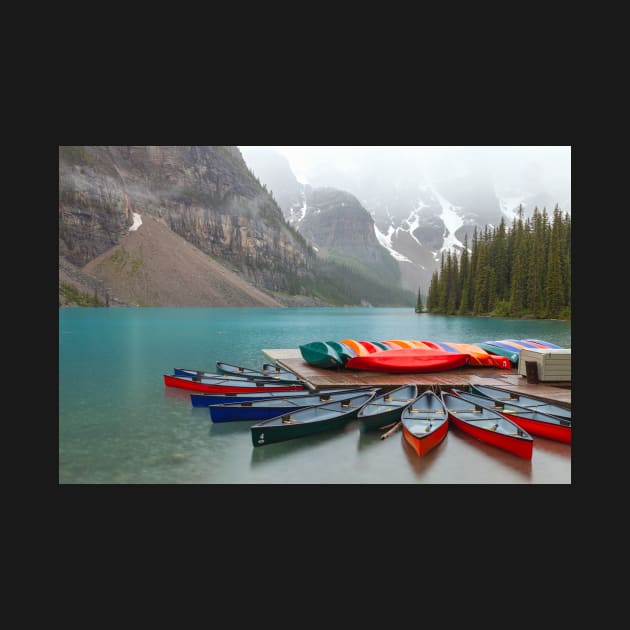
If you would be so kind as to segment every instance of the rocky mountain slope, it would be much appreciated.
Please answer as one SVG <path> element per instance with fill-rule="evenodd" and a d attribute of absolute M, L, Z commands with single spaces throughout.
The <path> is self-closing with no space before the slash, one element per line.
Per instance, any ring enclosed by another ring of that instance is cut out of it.
<path fill-rule="evenodd" d="M 199 306 L 283 306 L 280 302 L 242 279 L 239 275 L 213 260 L 199 249 L 171 230 L 164 221 L 145 214 L 140 226 L 126 235 L 119 244 L 101 254 L 84 266 L 83 271 L 103 280 L 112 296 L 119 302 L 142 306 L 165 306 L 178 305 Z"/>
<path fill-rule="evenodd" d="M 275 201 L 248 169 L 236 147 L 132 146 L 60 146 L 59 151 L 59 241 L 60 271 L 68 281 L 68 269 L 74 269 L 75 284 L 80 285 L 78 274 L 92 261 L 111 250 L 127 237 L 136 217 L 151 224 L 147 219 L 153 218 L 182 238 L 206 257 L 212 257 L 232 267 L 242 279 L 264 290 L 300 293 L 300 279 L 309 276 L 316 255 L 302 239 L 285 221 Z M 127 295 L 132 302 L 161 300 L 168 295 L 180 295 L 159 284 L 167 281 L 158 276 L 139 274 L 146 281 L 151 280 L 154 286 L 144 288 L 138 296 Z M 96 279 L 112 281 L 115 274 L 104 272 L 105 267 L 92 265 L 90 269 Z M 190 285 L 185 292 L 192 297 L 197 263 L 192 263 L 191 274 L 181 278 Z M 142 232 L 165 240 L 165 232 L 156 225 Z M 164 263 L 177 256 L 176 249 L 158 250 L 154 252 L 165 257 Z M 209 287 L 202 295 L 213 305 L 212 291 Z M 91 284 L 89 275 L 82 279 Z M 234 296 L 238 304 L 243 298 Z"/>
<path fill-rule="evenodd" d="M 326 222 L 336 226 L 319 256 L 301 232 L 287 221 L 272 194 L 250 171 L 237 147 L 179 146 L 59 146 L 59 304 L 121 304 L 189 306 L 259 306 L 340 304 L 411 305 L 414 297 L 398 288 L 398 270 L 374 237 L 371 217 L 354 198 L 346 213 L 344 204 L 351 201 L 348 196 L 337 199 L 339 192 L 314 194 L 312 207 L 328 216 L 324 224 L 310 216 L 311 234 L 326 229 Z M 362 245 L 352 250 L 349 234 L 363 238 Z"/>

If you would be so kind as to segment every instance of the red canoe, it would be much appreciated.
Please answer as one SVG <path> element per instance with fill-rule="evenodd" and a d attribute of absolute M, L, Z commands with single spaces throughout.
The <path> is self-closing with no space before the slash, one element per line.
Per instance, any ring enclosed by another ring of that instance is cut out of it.
<path fill-rule="evenodd" d="M 288 384 L 284 386 L 274 382 L 250 381 L 243 379 L 243 383 L 239 384 L 234 383 L 234 379 L 223 379 L 217 374 L 217 378 L 181 377 L 169 375 L 164 375 L 164 382 L 166 386 L 175 387 L 199 392 L 210 393 L 250 393 L 273 392 L 280 392 L 304 390 L 309 391 L 299 385 L 292 385 Z"/>
<path fill-rule="evenodd" d="M 407 348 L 398 350 L 381 351 L 361 356 L 352 357 L 346 363 L 345 368 L 351 369 L 386 372 L 391 373 L 417 373 L 438 372 L 462 367 L 468 363 L 469 355 L 462 353 L 454 353 L 441 350 L 414 348 Z"/>
<path fill-rule="evenodd" d="M 526 459 L 532 459 L 533 447 L 533 439 L 531 435 L 503 415 L 490 409 L 468 401 L 458 396 L 442 391 L 441 397 L 448 414 L 449 420 L 459 429 L 477 439 Z"/>

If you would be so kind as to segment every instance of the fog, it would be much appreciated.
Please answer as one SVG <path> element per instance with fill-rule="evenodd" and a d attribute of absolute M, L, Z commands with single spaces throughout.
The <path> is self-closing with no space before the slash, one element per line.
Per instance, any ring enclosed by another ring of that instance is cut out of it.
<path fill-rule="evenodd" d="M 571 146 L 276 146 L 267 148 L 278 152 L 286 157 L 298 181 L 315 186 L 334 186 L 358 194 L 367 177 L 387 178 L 433 184 L 456 178 L 481 178 L 490 180 L 498 196 L 547 193 L 559 201 L 570 201 L 571 175 Z M 244 153 L 258 147 L 240 147 Z"/>

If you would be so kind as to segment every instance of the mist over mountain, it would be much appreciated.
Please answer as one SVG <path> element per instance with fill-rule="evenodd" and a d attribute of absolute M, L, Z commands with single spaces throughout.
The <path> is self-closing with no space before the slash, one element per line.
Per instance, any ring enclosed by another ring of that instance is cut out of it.
<path fill-rule="evenodd" d="M 376 238 L 400 267 L 402 286 L 410 290 L 427 289 L 433 270 L 439 266 L 441 252 L 450 248 L 461 252 L 466 234 L 470 245 L 473 229 L 482 230 L 486 225 L 497 226 L 503 217 L 510 226 L 520 204 L 527 218 L 536 207 L 551 212 L 556 204 L 564 211 L 571 213 L 570 147 L 239 147 L 247 164 L 271 192 L 289 222 L 318 246 L 316 234 L 306 235 L 314 210 L 308 203 L 317 188 L 335 189 L 352 194 L 373 219 Z"/>

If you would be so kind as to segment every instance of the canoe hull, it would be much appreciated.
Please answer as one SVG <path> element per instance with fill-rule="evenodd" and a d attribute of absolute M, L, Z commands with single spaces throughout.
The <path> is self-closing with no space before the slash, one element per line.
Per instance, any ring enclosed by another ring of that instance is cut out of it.
<path fill-rule="evenodd" d="M 532 420 L 521 416 L 504 411 L 500 412 L 506 417 L 529 433 L 537 436 L 564 443 L 571 444 L 572 430 L 570 426 L 565 426 L 550 424 L 536 420 Z"/>
<path fill-rule="evenodd" d="M 292 385 L 283 386 L 274 384 L 270 387 L 249 387 L 245 388 L 237 385 L 220 385 L 208 384 L 171 376 L 169 375 L 164 375 L 164 382 L 166 386 L 178 388 L 193 391 L 207 393 L 255 393 L 293 391 L 301 391 L 305 389 L 301 386 L 290 386 Z"/>
<path fill-rule="evenodd" d="M 429 373 L 449 370 L 465 366 L 468 362 L 469 358 L 468 354 L 447 352 L 439 350 L 416 348 L 407 348 L 405 349 L 376 352 L 365 356 L 358 356 L 351 359 L 346 363 L 346 368 L 351 369 L 386 372 L 387 373 Z"/>
<path fill-rule="evenodd" d="M 208 407 L 212 422 L 216 423 L 246 421 L 262 421 L 287 413 L 295 412 L 308 406 L 309 405 L 282 407 L 271 407 L 267 408 L 247 407 L 243 407 L 239 406 L 237 410 L 211 405 Z"/>
<path fill-rule="evenodd" d="M 200 394 L 190 394 L 192 407 L 208 407 L 209 405 L 220 404 L 228 404 L 238 402 L 252 402 L 266 399 L 266 395 L 262 392 L 259 396 L 254 394 L 251 396 L 234 398 L 234 395 L 210 394 L 211 398 L 209 398 L 207 394 L 202 393 Z"/>
<path fill-rule="evenodd" d="M 489 386 L 470 384 L 471 393 L 486 397 L 503 402 L 507 402 L 539 411 L 543 413 L 567 420 L 571 420 L 571 411 L 555 404 L 549 403 L 541 399 L 534 396 L 521 394 L 520 393 Z"/>
<path fill-rule="evenodd" d="M 404 407 L 400 407 L 381 414 L 376 414 L 359 418 L 360 420 L 360 426 L 361 430 L 366 431 L 374 430 L 400 420 L 401 413 Z"/>
<path fill-rule="evenodd" d="M 533 440 L 525 440 L 475 426 L 467 422 L 463 421 L 449 411 L 449 421 L 453 423 L 457 428 L 478 440 L 507 451 L 526 459 L 531 459 L 533 452 Z"/>
<path fill-rule="evenodd" d="M 342 427 L 350 420 L 356 416 L 356 412 L 350 415 L 336 417 L 316 422 L 281 426 L 255 427 L 251 427 L 251 435 L 253 446 L 257 447 L 273 443 L 281 442 L 327 431 L 337 429 Z"/>
<path fill-rule="evenodd" d="M 424 436 L 417 436 L 411 433 L 403 424 L 402 429 L 404 438 L 408 444 L 412 447 L 418 456 L 424 456 L 443 441 L 447 434 L 448 430 L 448 422 L 443 422 L 443 424 L 434 431 Z"/>
<path fill-rule="evenodd" d="M 325 342 L 316 341 L 306 344 L 300 345 L 299 349 L 303 359 L 310 365 L 315 367 L 328 369 L 333 368 L 337 368 L 343 365 L 343 361 L 334 348 Z"/>
<path fill-rule="evenodd" d="M 300 379 L 297 375 L 286 370 L 283 370 L 270 364 L 264 364 L 262 371 L 234 365 L 219 361 L 216 361 L 216 373 L 224 375 L 250 379 L 267 379 L 278 382 L 295 382 Z"/>

